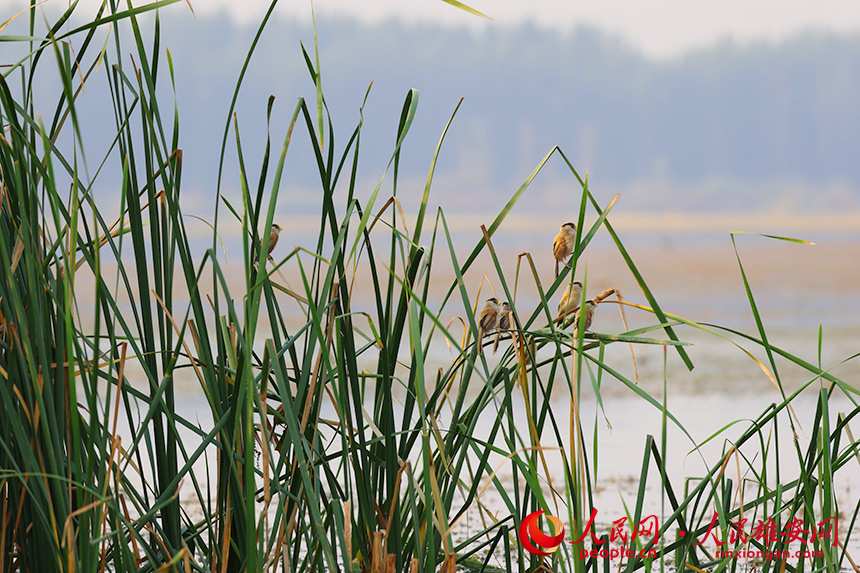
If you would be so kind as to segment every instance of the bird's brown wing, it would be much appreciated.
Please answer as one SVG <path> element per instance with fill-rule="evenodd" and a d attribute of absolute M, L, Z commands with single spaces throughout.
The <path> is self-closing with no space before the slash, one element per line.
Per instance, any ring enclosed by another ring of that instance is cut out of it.
<path fill-rule="evenodd" d="M 491 310 L 481 314 L 479 324 L 480 328 L 483 333 L 488 333 L 495 329 L 495 326 L 497 317 L 495 312 Z"/>
<path fill-rule="evenodd" d="M 566 256 L 566 244 L 563 237 L 559 236 L 556 236 L 553 242 L 553 253 L 556 260 L 559 261 L 563 260 Z"/>
<path fill-rule="evenodd" d="M 275 233 L 271 233 L 270 236 L 268 247 L 268 254 L 271 254 L 277 243 L 279 238 L 279 234 Z"/>
<path fill-rule="evenodd" d="M 500 315 L 498 322 L 498 328 L 494 339 L 493 352 L 495 354 L 498 348 L 502 335 L 502 331 L 507 331 L 511 329 L 511 325 L 513 322 L 511 312 L 507 312 Z M 511 337 L 513 340 L 513 335 L 511 332 Z"/>

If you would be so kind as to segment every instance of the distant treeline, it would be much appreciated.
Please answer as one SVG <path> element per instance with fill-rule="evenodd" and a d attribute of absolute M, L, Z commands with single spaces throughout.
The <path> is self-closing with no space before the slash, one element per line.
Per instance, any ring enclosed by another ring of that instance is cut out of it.
<path fill-rule="evenodd" d="M 405 148 L 404 172 L 423 177 L 442 129 L 460 97 L 465 97 L 440 159 L 439 174 L 451 178 L 434 193 L 515 188 L 554 144 L 562 147 L 576 166 L 607 187 L 632 188 L 639 182 L 670 204 L 688 184 L 712 191 L 693 203 L 699 208 L 720 208 L 736 186 L 713 190 L 714 181 L 745 181 L 744 191 L 734 190 L 737 200 L 750 200 L 757 181 L 779 194 L 779 182 L 802 182 L 839 190 L 840 206 L 857 203 L 860 176 L 860 38 L 809 33 L 778 44 L 734 45 L 728 42 L 667 61 L 650 60 L 617 38 L 592 29 L 580 28 L 566 34 L 526 25 L 476 34 L 465 29 L 405 25 L 395 21 L 371 27 L 344 20 L 321 19 L 317 21 L 322 74 L 328 106 L 340 128 L 339 138 L 359 119 L 358 111 L 371 80 L 374 84 L 364 111 L 365 125 L 361 141 L 365 176 L 380 176 L 392 149 L 399 108 L 408 87 L 420 91 L 419 115 Z M 224 126 L 233 86 L 254 30 L 231 22 L 226 15 L 194 19 L 177 9 L 164 13 L 162 48 L 168 48 L 175 60 L 182 132 L 188 162 L 184 177 L 196 187 L 214 186 L 214 165 Z M 315 93 L 299 47 L 300 38 L 313 59 L 313 34 L 308 24 L 274 18 L 262 39 L 240 94 L 239 123 L 246 139 L 264 143 L 266 97 L 278 95 L 272 132 L 273 144 L 280 147 L 286 121 L 300 95 L 314 101 Z M 316 170 L 309 170 L 306 181 L 300 162 L 314 159 L 303 142 L 296 142 L 289 176 L 296 185 L 310 184 Z M 567 181 L 560 166 L 547 171 L 545 181 Z"/>

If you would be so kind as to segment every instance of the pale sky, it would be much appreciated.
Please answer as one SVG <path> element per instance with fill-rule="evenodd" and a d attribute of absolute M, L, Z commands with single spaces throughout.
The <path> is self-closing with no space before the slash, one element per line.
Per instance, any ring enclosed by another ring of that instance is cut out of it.
<path fill-rule="evenodd" d="M 706 2 L 691 0 L 600 0 L 587 2 L 571 0 L 463 0 L 466 4 L 494 18 L 495 24 L 465 13 L 439 0 L 315 0 L 314 5 L 317 14 L 349 15 L 373 23 L 393 16 L 410 22 L 422 21 L 464 25 L 479 29 L 489 26 L 514 25 L 531 20 L 543 26 L 568 29 L 578 24 L 589 24 L 621 35 L 631 44 L 652 56 L 667 57 L 728 38 L 741 42 L 779 40 L 796 33 L 808 30 L 824 30 L 842 33 L 860 32 L 860 3 L 856 0 L 723 0 Z M 256 20 L 268 4 L 266 0 L 190 0 L 198 13 L 225 7 L 241 19 Z M 302 18 L 308 17 L 310 0 L 284 0 L 276 9 L 279 14 Z"/>
<path fill-rule="evenodd" d="M 586 2 L 571 0 L 463 0 L 469 5 L 493 18 L 495 22 L 489 22 L 463 12 L 439 0 L 316 0 L 314 5 L 318 15 L 342 15 L 373 23 L 392 18 L 413 22 L 441 23 L 468 26 L 474 29 L 516 25 L 529 20 L 543 26 L 566 30 L 580 24 L 587 24 L 621 35 L 627 42 L 653 57 L 669 57 L 728 38 L 740 42 L 781 40 L 790 35 L 809 30 L 860 34 L 860 2 L 856 0 L 724 0 L 704 2 L 693 0 L 594 0 Z M 245 22 L 258 22 L 269 4 L 269 0 L 190 0 L 197 14 L 201 15 L 218 10 L 227 10 L 236 18 Z M 310 16 L 310 0 L 282 0 L 275 12 L 281 16 L 308 20 Z M 0 23 L 14 11 L 29 4 L 28 0 L 0 0 Z M 47 0 L 47 5 L 68 6 L 68 0 Z M 188 10 L 181 5 L 174 5 L 167 10 Z M 82 4 L 94 3 L 98 0 L 82 0 Z"/>

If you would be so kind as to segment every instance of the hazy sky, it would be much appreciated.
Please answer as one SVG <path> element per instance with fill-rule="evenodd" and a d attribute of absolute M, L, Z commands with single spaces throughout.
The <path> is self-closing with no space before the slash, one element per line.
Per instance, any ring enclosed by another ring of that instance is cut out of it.
<path fill-rule="evenodd" d="M 620 35 L 630 44 L 655 57 L 669 57 L 728 38 L 741 42 L 777 40 L 805 30 L 825 30 L 843 33 L 860 32 L 860 3 L 856 0 L 824 0 L 816 3 L 806 0 L 725 0 L 704 2 L 695 0 L 609 0 L 592 1 L 550 0 L 463 0 L 469 5 L 493 18 L 493 23 L 468 14 L 439 0 L 316 0 L 314 4 L 317 14 L 351 16 L 371 23 L 395 17 L 410 22 L 430 22 L 469 26 L 477 30 L 493 26 L 510 26 L 531 20 L 543 26 L 565 29 L 581 24 L 588 24 Z M 247 22 L 258 22 L 270 0 L 190 0 L 195 12 L 201 15 L 218 10 L 227 10 L 237 19 Z M 303 19 L 310 18 L 310 0 L 282 0 L 275 11 L 282 16 Z M 0 22 L 6 20 L 12 12 L 28 4 L 30 0 L 0 0 Z M 69 0 L 46 0 L 47 5 L 65 7 Z M 81 0 L 81 4 L 95 4 L 101 0 Z M 168 10 L 188 10 L 179 5 Z"/>
<path fill-rule="evenodd" d="M 439 22 L 464 25 L 479 29 L 487 26 L 514 25 L 530 19 L 544 26 L 567 28 L 580 24 L 588 24 L 620 34 L 630 43 L 653 56 L 671 56 L 688 49 L 703 46 L 728 37 L 741 41 L 776 40 L 803 30 L 828 30 L 842 32 L 860 32 L 860 4 L 855 0 L 826 0 L 819 2 L 804 0 L 724 0 L 707 2 L 692 0 L 606 0 L 594 1 L 548 0 L 463 0 L 469 5 L 493 18 L 495 23 L 484 21 L 450 6 L 439 0 L 315 0 L 316 13 L 348 15 L 372 22 L 394 17 L 410 21 Z M 196 11 L 203 12 L 214 9 L 228 9 L 239 18 L 256 20 L 269 1 L 263 0 L 191 0 Z M 310 0 L 284 0 L 277 8 L 279 14 L 308 18 Z"/>

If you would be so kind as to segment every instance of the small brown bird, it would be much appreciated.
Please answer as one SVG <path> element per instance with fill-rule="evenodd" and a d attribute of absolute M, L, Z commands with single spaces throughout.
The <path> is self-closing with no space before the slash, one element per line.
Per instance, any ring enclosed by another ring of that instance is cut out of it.
<path fill-rule="evenodd" d="M 523 340 L 524 344 L 517 350 L 522 352 L 524 356 L 524 362 L 525 366 L 529 366 L 532 362 L 532 357 L 536 357 L 536 343 L 534 337 L 531 335 L 524 335 Z"/>
<path fill-rule="evenodd" d="M 502 336 L 502 331 L 509 331 L 514 323 L 513 317 L 512 308 L 508 301 L 504 301 L 501 305 L 499 315 L 496 334 L 494 339 L 493 352 L 495 354 L 498 348 L 500 340 Z M 510 333 L 512 339 L 514 333 Z"/>
<path fill-rule="evenodd" d="M 486 300 L 486 304 L 480 313 L 478 321 L 479 333 L 477 341 L 478 347 L 478 354 L 482 353 L 482 344 L 484 336 L 491 333 L 496 330 L 501 310 L 498 299 L 493 297 Z"/>
<path fill-rule="evenodd" d="M 270 234 L 268 246 L 267 257 L 270 260 L 272 260 L 271 253 L 275 247 L 277 243 L 279 238 L 279 234 L 282 229 L 280 225 L 276 224 L 272 224 Z M 255 260 L 255 264 L 259 258 L 259 253 Z"/>
<path fill-rule="evenodd" d="M 578 281 L 574 281 L 571 289 L 570 285 L 565 291 L 558 305 L 558 311 L 561 318 L 563 318 L 569 313 L 574 311 L 580 304 L 582 293 L 582 284 Z"/>
<path fill-rule="evenodd" d="M 584 316 L 583 331 L 588 331 L 592 323 L 594 311 L 597 305 L 591 299 L 585 302 L 584 308 L 585 312 Z M 573 323 L 574 335 L 578 336 L 579 322 L 582 317 L 583 309 L 581 308 L 577 313 Z"/>
<path fill-rule="evenodd" d="M 554 238 L 553 245 L 553 252 L 555 259 L 555 276 L 558 277 L 559 271 L 559 262 L 563 262 L 573 254 L 576 234 L 576 225 L 571 222 L 567 222 L 562 225 L 558 235 Z"/>

